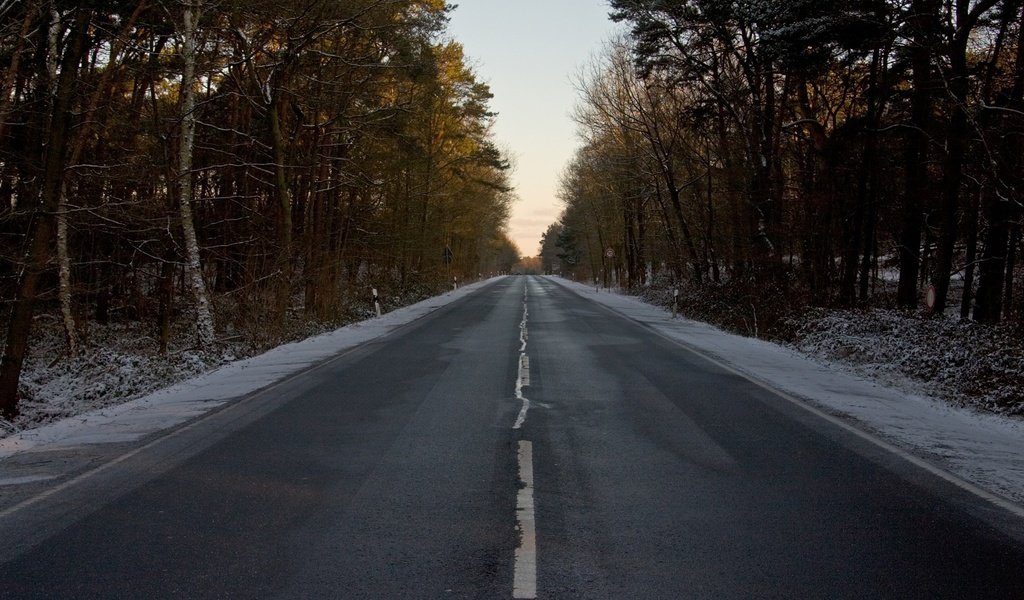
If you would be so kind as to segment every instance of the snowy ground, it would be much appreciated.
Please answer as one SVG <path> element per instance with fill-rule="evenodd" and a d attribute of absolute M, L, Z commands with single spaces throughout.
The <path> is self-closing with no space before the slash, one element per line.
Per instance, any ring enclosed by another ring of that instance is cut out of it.
<path fill-rule="evenodd" d="M 773 343 L 731 334 L 706 324 L 682 318 L 672 319 L 669 311 L 646 303 L 635 297 L 593 288 L 557 277 L 551 279 L 632 319 L 648 325 L 683 344 L 752 379 L 804 401 L 828 414 L 838 416 L 914 457 L 919 457 L 981 488 L 1018 503 L 1012 510 L 1024 516 L 1024 458 L 1024 421 L 1013 418 L 951 405 L 947 402 L 911 389 L 915 384 L 909 380 L 881 382 L 857 374 L 851 366 L 814 357 Z"/>
<path fill-rule="evenodd" d="M 63 385 L 71 394 L 84 386 L 97 390 L 81 403 L 88 406 L 94 396 L 102 396 L 105 406 L 76 414 L 44 425 L 12 434 L 0 440 L 0 461 L 25 452 L 135 441 L 149 434 L 177 425 L 220 406 L 229 400 L 255 391 L 344 351 L 385 335 L 486 285 L 489 281 L 482 281 L 436 297 L 390 312 L 379 318 L 370 319 L 300 341 L 283 345 L 258 356 L 228 363 L 216 369 L 127 402 L 121 394 L 141 386 L 131 383 L 132 375 L 152 386 L 152 378 L 137 364 L 123 370 L 111 365 L 116 383 L 108 379 L 90 383 L 86 377 L 75 378 L 67 374 L 61 376 L 62 381 L 54 386 Z M 52 473 L 27 475 L 6 473 L 0 468 L 0 485 L 22 483 L 26 477 L 51 478 Z M 75 411 L 58 395 L 43 405 L 58 407 L 51 410 Z M 182 377 L 189 369 L 164 365 L 167 377 Z M 51 394 L 60 387 L 50 387 Z M 140 362 L 149 360 L 139 356 Z"/>
<path fill-rule="evenodd" d="M 894 386 L 941 398 L 951 403 L 1009 415 L 1024 416 L 1024 344 L 1017 324 L 983 325 L 951 315 L 929 317 L 897 310 L 877 308 L 866 310 L 811 309 L 794 321 L 791 344 L 803 353 L 845 365 L 862 376 Z"/>
<path fill-rule="evenodd" d="M 685 319 L 672 319 L 668 312 L 633 297 L 603 291 L 557 278 L 550 279 L 635 320 L 640 321 L 750 378 L 802 400 L 882 438 L 893 445 L 1012 501 L 1024 504 L 1024 421 L 950 405 L 936 398 L 912 379 L 895 377 L 883 367 L 865 369 L 849 361 L 835 362 L 821 356 L 844 359 L 851 338 L 871 343 L 864 331 L 844 331 L 846 319 L 806 335 L 804 350 L 815 353 L 815 357 L 776 344 L 726 333 L 709 325 Z M 60 452 L 77 457 L 85 449 L 138 440 L 146 435 L 184 422 L 224 404 L 228 400 L 269 385 L 340 352 L 382 336 L 487 284 L 483 282 L 385 314 L 383 318 L 362 322 L 275 349 L 259 356 L 231 363 L 123 404 L 111 404 L 118 394 L 147 385 L 157 385 L 161 378 L 188 376 L 190 369 L 201 370 L 204 365 L 183 352 L 175 367 L 150 362 L 145 358 L 95 357 L 96 369 L 109 374 L 104 380 L 89 382 L 92 376 L 66 368 L 51 376 L 50 390 L 88 388 L 85 398 L 102 398 L 101 407 L 80 413 L 82 404 L 50 402 L 52 415 L 65 411 L 76 415 L 0 438 L 0 487 L 61 477 L 31 457 L 39 452 Z M 867 330 L 885 329 L 896 337 L 911 334 L 893 329 L 879 316 Z"/>

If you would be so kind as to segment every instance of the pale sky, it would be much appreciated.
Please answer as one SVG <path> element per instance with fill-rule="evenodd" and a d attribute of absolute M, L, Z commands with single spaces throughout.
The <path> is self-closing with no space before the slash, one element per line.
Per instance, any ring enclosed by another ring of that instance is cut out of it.
<path fill-rule="evenodd" d="M 490 105 L 498 115 L 494 131 L 497 145 L 513 156 L 517 168 L 512 176 L 520 200 L 515 204 L 510 224 L 510 236 L 524 256 L 536 256 L 541 235 L 558 216 L 562 206 L 556 197 L 559 176 L 578 144 L 570 114 L 577 100 L 571 80 L 600 50 L 603 42 L 610 38 L 616 26 L 607 17 L 609 9 L 604 0 L 453 0 L 458 6 L 452 14 L 449 35 L 462 44 L 479 80 L 489 83 L 494 97 Z"/>

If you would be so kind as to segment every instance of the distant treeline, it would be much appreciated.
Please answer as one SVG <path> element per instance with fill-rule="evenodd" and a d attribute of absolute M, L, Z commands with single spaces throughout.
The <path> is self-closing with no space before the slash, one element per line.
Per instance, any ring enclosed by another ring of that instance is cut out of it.
<path fill-rule="evenodd" d="M 71 355 L 78 351 L 83 323 L 116 319 L 150 324 L 165 349 L 177 314 L 189 318 L 198 348 L 210 349 L 227 326 L 272 339 L 284 329 L 289 315 L 330 321 L 343 311 L 346 297 L 369 297 L 369 286 L 400 292 L 509 269 L 519 254 L 505 233 L 512 198 L 505 159 L 490 140 L 489 90 L 468 67 L 460 46 L 444 38 L 449 8 L 442 0 L 126 0 L 114 1 L 0 0 L 0 288 L 8 323 L 0 372 L 0 409 L 8 418 L 16 413 L 17 385 L 35 311 L 60 309 Z"/>
<path fill-rule="evenodd" d="M 877 0 L 741 2 L 714 0 L 612 0 L 613 17 L 629 28 L 579 80 L 581 102 L 576 115 L 584 144 L 564 173 L 560 192 L 566 209 L 541 242 L 545 268 L 587 279 L 617 279 L 625 287 L 640 287 L 653 272 L 692 287 L 731 286 L 740 303 L 753 304 L 770 292 L 781 302 L 849 306 L 879 304 L 915 309 L 929 303 L 935 315 L 958 309 L 963 317 L 989 323 L 1024 316 L 1021 287 L 1022 162 L 1024 158 L 1024 4 L 1019 0 Z"/>

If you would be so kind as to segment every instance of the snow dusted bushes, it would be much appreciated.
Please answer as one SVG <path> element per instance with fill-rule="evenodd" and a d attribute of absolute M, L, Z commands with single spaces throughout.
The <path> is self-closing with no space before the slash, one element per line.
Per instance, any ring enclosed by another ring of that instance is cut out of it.
<path fill-rule="evenodd" d="M 883 309 L 873 309 L 864 311 L 813 309 L 789 322 L 794 332 L 789 343 L 805 353 L 850 365 L 859 373 L 890 381 L 903 379 L 923 387 L 923 391 L 943 397 L 962 405 L 969 405 L 1000 413 L 1024 415 L 1024 348 L 1019 331 L 1012 325 L 987 326 L 950 317 L 928 318 L 919 314 Z"/>
<path fill-rule="evenodd" d="M 21 395 L 21 414 L 13 423 L 0 420 L 0 433 L 6 433 L 36 426 L 96 409 L 119 404 L 212 369 L 237 357 L 245 349 L 242 343 L 222 343 L 218 354 L 193 351 L 189 334 L 195 328 L 184 319 L 177 321 L 175 335 L 166 355 L 159 355 L 157 334 L 137 321 L 113 322 L 105 325 L 91 322 L 79 355 L 74 358 L 67 357 L 64 333 L 60 322 L 55 319 L 39 319 L 35 325 L 32 344 L 27 357 L 19 391 Z"/>
<path fill-rule="evenodd" d="M 788 325 L 788 320 L 798 314 L 806 304 L 806 300 L 793 284 L 784 286 L 776 282 L 759 284 L 751 280 L 729 280 L 719 283 L 710 282 L 698 287 L 687 283 L 679 285 L 679 308 L 682 315 L 689 318 L 710 323 L 729 331 L 749 336 L 763 338 L 779 338 Z M 651 285 L 640 289 L 639 296 L 650 303 L 668 308 L 672 306 L 673 298 L 672 293 L 673 287 L 670 277 L 666 275 L 657 275 Z M 785 282 L 788 277 L 784 276 L 780 279 Z"/>
<path fill-rule="evenodd" d="M 761 337 L 783 343 L 812 356 L 846 365 L 859 374 L 908 389 L 937 396 L 959 405 L 967 405 L 1002 414 L 1024 415 L 1024 342 L 1018 324 L 984 325 L 950 316 L 927 317 L 923 314 L 886 308 L 855 310 L 810 307 L 795 283 L 785 290 L 778 286 L 761 287 L 743 281 L 680 287 L 679 309 L 682 316 L 709 323 L 742 335 Z M 668 308 L 672 307 L 672 286 L 670 277 L 662 275 L 640 290 L 639 296 L 647 302 Z"/>

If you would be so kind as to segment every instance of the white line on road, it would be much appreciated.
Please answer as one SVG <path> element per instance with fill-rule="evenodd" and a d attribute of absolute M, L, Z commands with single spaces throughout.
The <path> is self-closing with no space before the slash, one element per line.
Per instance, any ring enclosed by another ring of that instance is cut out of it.
<path fill-rule="evenodd" d="M 513 592 L 513 598 L 522 599 L 536 599 L 537 566 L 536 554 L 535 511 L 534 504 L 532 443 L 528 441 L 518 441 L 519 490 L 517 496 L 517 528 L 520 538 L 515 553 Z"/>
<path fill-rule="evenodd" d="M 523 394 L 523 387 L 530 386 L 529 359 L 526 353 L 528 334 L 527 324 L 528 320 L 527 291 L 524 287 L 523 312 L 523 316 L 519 326 L 521 346 L 520 350 L 519 365 L 515 388 L 516 397 L 523 403 L 513 427 L 514 430 L 521 429 L 526 419 L 527 413 L 530 407 L 530 401 Z"/>

